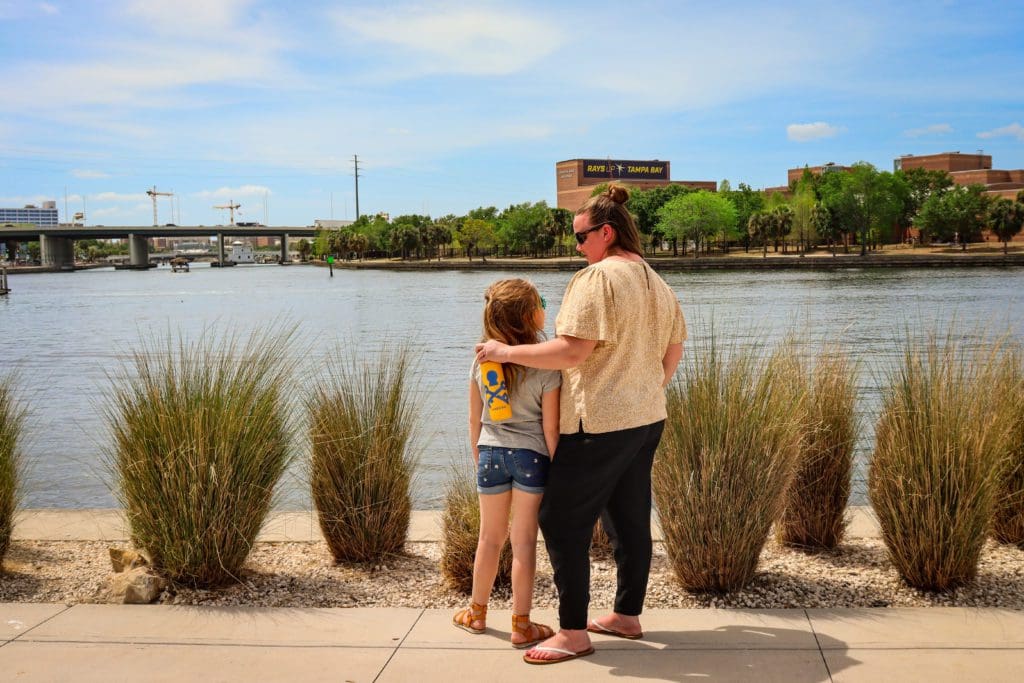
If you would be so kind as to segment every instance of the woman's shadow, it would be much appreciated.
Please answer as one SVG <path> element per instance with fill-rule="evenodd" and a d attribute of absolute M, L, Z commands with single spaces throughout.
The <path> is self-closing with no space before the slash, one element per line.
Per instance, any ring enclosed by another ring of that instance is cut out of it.
<path fill-rule="evenodd" d="M 843 641 L 805 629 L 791 629 L 744 624 L 723 626 L 705 630 L 680 631 L 676 630 L 648 631 L 640 642 L 594 637 L 595 655 L 582 661 L 608 668 L 609 675 L 671 681 L 682 681 L 696 678 L 723 681 L 753 680 L 762 683 L 768 681 L 809 682 L 830 681 L 833 674 L 860 663 L 847 654 L 848 647 Z"/>

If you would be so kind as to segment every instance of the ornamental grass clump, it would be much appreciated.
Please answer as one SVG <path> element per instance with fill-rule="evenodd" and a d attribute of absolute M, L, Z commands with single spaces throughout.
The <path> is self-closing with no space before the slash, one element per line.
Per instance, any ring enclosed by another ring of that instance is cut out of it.
<path fill-rule="evenodd" d="M 311 453 L 308 465 L 312 496 L 322 533 L 335 561 L 375 562 L 402 552 L 408 533 L 412 506 L 411 490 L 416 461 L 412 448 L 419 407 L 415 403 L 411 379 L 414 363 L 407 347 L 383 350 L 374 363 L 367 363 L 354 357 L 333 363 L 328 369 L 326 379 L 319 381 L 307 401 Z"/>
<path fill-rule="evenodd" d="M 799 416 L 805 399 L 785 347 L 767 356 L 761 348 L 723 350 L 712 332 L 685 360 L 680 377 L 669 389 L 666 427 L 654 466 L 653 491 L 669 560 L 678 581 L 688 590 L 722 592 L 740 589 L 751 580 L 772 525 L 782 512 L 785 492 L 793 477 L 800 446 Z"/>
<path fill-rule="evenodd" d="M 994 406 L 993 390 L 997 385 L 996 354 L 981 346 L 968 344 L 951 333 L 942 339 L 932 332 L 925 341 L 906 340 L 901 360 L 890 369 L 876 431 L 876 447 L 869 471 L 869 494 L 890 559 L 906 583 L 921 590 L 948 591 L 970 582 L 976 575 L 980 554 L 993 519 L 1004 469 L 1008 426 Z"/>
<path fill-rule="evenodd" d="M 442 535 L 442 548 L 440 566 L 442 576 L 449 587 L 456 591 L 467 595 L 472 592 L 473 570 L 480 529 L 480 514 L 478 496 L 475 485 L 475 479 L 457 471 L 452 474 L 447 484 L 445 493 Z M 507 538 L 499 557 L 498 569 L 494 584 L 494 591 L 510 590 L 512 558 L 511 546 Z"/>
<path fill-rule="evenodd" d="M 1018 345 L 1008 349 L 1000 361 L 1000 373 L 993 408 L 1003 415 L 1001 419 L 1009 428 L 1010 432 L 1006 447 L 1007 458 L 994 517 L 992 532 L 993 537 L 1001 543 L 1014 544 L 1024 550 L 1024 364 L 1024 355 Z"/>
<path fill-rule="evenodd" d="M 823 349 L 812 368 L 808 362 L 801 362 L 799 379 L 805 382 L 806 400 L 800 427 L 803 435 L 795 477 L 787 492 L 784 512 L 776 525 L 776 533 L 779 543 L 808 550 L 832 550 L 842 541 L 846 526 L 846 510 L 851 487 L 858 420 L 855 413 L 856 393 L 856 371 L 848 357 L 836 348 Z"/>
<path fill-rule="evenodd" d="M 105 412 L 114 438 L 108 457 L 116 496 L 125 510 L 133 544 L 149 554 L 154 569 L 174 581 L 194 586 L 215 586 L 236 580 L 272 505 L 275 487 L 293 459 L 288 348 L 292 333 L 272 331 L 244 338 L 207 332 L 194 342 L 169 336 L 165 342 L 144 342 L 118 377 Z"/>
<path fill-rule="evenodd" d="M 12 375 L 0 376 L 0 564 L 8 549 L 14 525 L 14 519 L 20 496 L 21 488 L 23 457 L 21 446 L 24 436 L 26 412 L 15 397 L 15 380 Z"/>

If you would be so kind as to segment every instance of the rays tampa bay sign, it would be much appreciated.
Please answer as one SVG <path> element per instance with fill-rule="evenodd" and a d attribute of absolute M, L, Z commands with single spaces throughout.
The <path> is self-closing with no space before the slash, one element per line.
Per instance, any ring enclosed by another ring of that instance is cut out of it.
<path fill-rule="evenodd" d="M 644 180 L 669 180 L 668 162 L 654 160 L 650 161 L 595 159 L 583 159 L 583 177 L 588 178 Z"/>

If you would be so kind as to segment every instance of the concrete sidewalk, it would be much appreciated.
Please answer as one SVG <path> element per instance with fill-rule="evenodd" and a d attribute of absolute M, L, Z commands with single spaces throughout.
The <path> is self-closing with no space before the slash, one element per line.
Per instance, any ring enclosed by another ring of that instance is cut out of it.
<path fill-rule="evenodd" d="M 596 655 L 553 666 L 529 666 L 521 661 L 522 653 L 507 646 L 509 613 L 497 611 L 488 616 L 493 629 L 477 637 L 451 627 L 449 610 L 389 609 L 294 609 L 87 605 L 1 604 L 0 609 L 0 678 L 6 681 L 348 681 L 540 681 L 596 679 L 678 681 L 697 677 L 720 681 L 1019 681 L 1024 673 L 1024 613 L 1006 610 L 930 609 L 855 610 L 653 610 L 644 614 L 646 637 L 638 642 L 595 636 Z M 539 610 L 534 617 L 553 623 L 553 613 Z"/>
<path fill-rule="evenodd" d="M 646 638 L 633 642 L 595 635 L 595 655 L 555 666 L 527 666 L 509 645 L 510 612 L 491 611 L 488 633 L 476 637 L 451 626 L 451 610 L 271 608 L 0 603 L 0 680 L 7 681 L 342 681 L 568 681 L 596 679 L 678 681 L 699 677 L 719 681 L 1024 681 L 1024 611 L 956 608 L 821 610 L 648 610 L 643 617 Z M 41 540 L 123 540 L 126 536 L 119 510 L 68 511 L 31 509 L 21 514 L 14 538 Z M 275 513 L 261 538 L 268 540 L 318 541 L 320 533 L 310 512 Z M 439 512 L 416 512 L 409 540 L 436 541 L 439 534 Z M 854 510 L 851 536 L 877 536 L 877 527 L 866 510 Z M 534 620 L 554 625 L 558 620 L 552 610 L 535 610 Z"/>

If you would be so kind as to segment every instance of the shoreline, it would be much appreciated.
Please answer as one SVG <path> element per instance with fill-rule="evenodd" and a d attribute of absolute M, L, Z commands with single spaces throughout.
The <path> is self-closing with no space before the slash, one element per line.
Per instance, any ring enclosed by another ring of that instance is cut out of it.
<path fill-rule="evenodd" d="M 645 259 L 655 271 L 672 272 L 704 271 L 841 270 L 872 268 L 908 269 L 913 268 L 970 268 L 987 267 L 1010 268 L 1024 266 L 1024 250 L 1016 247 L 1005 256 L 1000 248 L 985 246 L 970 251 L 896 248 L 884 249 L 861 256 L 857 252 L 832 254 L 826 250 L 804 255 L 769 252 L 765 258 L 759 250 L 748 252 L 734 250 L 729 254 L 704 255 L 697 258 L 689 256 L 645 255 Z M 384 258 L 361 260 L 335 260 L 333 267 L 340 270 L 453 271 L 547 271 L 575 272 L 587 266 L 581 256 L 515 257 L 470 260 L 463 256 L 435 260 Z M 108 264 L 77 264 L 72 271 L 60 271 L 44 266 L 6 266 L 8 274 L 70 272 L 112 267 Z M 303 265 L 325 268 L 329 265 L 320 259 L 304 262 L 293 262 L 286 265 Z"/>
<path fill-rule="evenodd" d="M 645 258 L 655 271 L 674 272 L 717 270 L 737 271 L 808 270 L 839 270 L 873 268 L 945 268 L 1024 267 L 1024 253 L 1008 254 L 930 254 L 912 255 L 881 252 L 860 256 L 856 254 L 819 254 L 802 257 L 798 255 L 770 255 L 766 259 L 759 255 L 683 257 L 649 256 Z M 380 259 L 361 261 L 335 261 L 334 268 L 346 270 L 463 271 L 505 271 L 509 270 L 574 272 L 587 266 L 586 262 L 580 257 L 512 258 L 467 261 L 464 257 L 435 261 Z M 327 267 L 326 262 L 314 261 L 316 267 Z"/>

